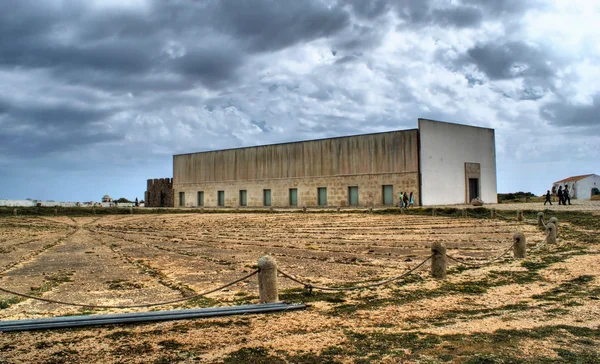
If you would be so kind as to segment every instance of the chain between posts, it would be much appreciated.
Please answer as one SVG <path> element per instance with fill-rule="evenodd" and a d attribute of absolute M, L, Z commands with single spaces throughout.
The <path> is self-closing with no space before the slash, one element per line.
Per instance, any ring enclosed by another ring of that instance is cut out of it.
<path fill-rule="evenodd" d="M 433 257 L 433 254 L 417 265 L 413 268 L 405 272 L 398 276 L 388 279 L 370 284 L 363 285 L 350 287 L 333 287 L 319 286 L 308 283 L 301 280 L 279 269 L 278 268 L 278 272 L 283 276 L 295 282 L 304 286 L 307 290 L 311 291 L 314 289 L 326 291 L 349 291 L 362 289 L 375 287 L 385 285 L 397 281 L 410 274 L 422 266 Z"/>
<path fill-rule="evenodd" d="M 68 302 L 57 300 L 43 298 L 16 292 L 6 289 L 0 287 L 0 291 L 17 296 L 36 300 L 48 303 L 52 303 L 80 307 L 107 309 L 117 309 L 138 308 L 160 306 L 162 306 L 187 301 L 195 299 L 221 290 L 243 281 L 257 274 L 259 270 L 257 270 L 241 278 L 211 290 L 195 295 L 174 300 L 148 304 L 128 305 L 102 305 L 84 304 Z"/>

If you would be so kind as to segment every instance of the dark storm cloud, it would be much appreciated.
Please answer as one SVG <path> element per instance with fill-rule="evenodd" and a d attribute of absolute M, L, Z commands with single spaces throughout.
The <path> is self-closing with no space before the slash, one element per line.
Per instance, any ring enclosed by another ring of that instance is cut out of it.
<path fill-rule="evenodd" d="M 549 103 L 541 107 L 540 112 L 541 117 L 547 120 L 551 123 L 558 126 L 572 126 L 600 128 L 600 93 L 598 93 L 593 96 L 591 104 L 575 105 L 562 98 L 557 101 Z"/>
<path fill-rule="evenodd" d="M 548 55 L 541 50 L 533 47 L 522 42 L 508 42 L 503 44 L 498 44 L 490 43 L 476 46 L 467 52 L 469 59 L 492 80 L 522 77 L 535 77 L 542 78 L 554 76 L 554 71 L 548 64 L 549 59 Z"/>
<path fill-rule="evenodd" d="M 406 26 L 412 26 L 425 25 L 445 27 L 454 27 L 461 28 L 478 26 L 483 19 L 483 13 L 481 9 L 477 7 L 451 3 L 442 3 L 434 1 L 409 0 L 395 2 L 394 6 L 400 18 L 407 22 Z"/>

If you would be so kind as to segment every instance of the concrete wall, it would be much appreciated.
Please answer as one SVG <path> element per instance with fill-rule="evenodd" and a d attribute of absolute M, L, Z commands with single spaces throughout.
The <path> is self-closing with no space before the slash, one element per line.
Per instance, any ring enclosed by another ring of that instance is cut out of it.
<path fill-rule="evenodd" d="M 282 178 L 293 178 L 412 172 L 418 171 L 418 130 L 400 131 L 280 144 L 179 155 L 175 155 L 173 161 L 173 184 L 177 190 L 183 185 L 206 182 L 268 180 Z"/>
<path fill-rule="evenodd" d="M 424 119 L 419 119 L 420 151 L 421 191 L 423 205 L 437 205 L 469 203 L 467 177 L 475 173 L 480 174 L 479 187 L 479 197 L 486 203 L 497 203 L 495 137 L 493 129 L 483 128 L 442 122 Z M 477 163 L 480 167 L 477 172 Z"/>
<path fill-rule="evenodd" d="M 318 206 L 317 189 L 321 187 L 327 187 L 327 206 L 349 206 L 348 187 L 357 186 L 359 194 L 359 206 L 381 206 L 383 202 L 383 185 L 393 185 L 394 195 L 394 204 L 398 205 L 398 195 L 400 191 L 415 193 L 415 201 L 419 201 L 418 188 L 418 172 L 409 172 L 405 173 L 394 173 L 323 177 L 272 179 L 249 181 L 209 182 L 197 184 L 188 184 L 175 187 L 175 206 L 179 206 L 179 192 L 184 192 L 185 207 L 198 207 L 198 191 L 204 191 L 204 207 L 217 207 L 217 191 L 225 191 L 225 207 L 236 207 L 240 205 L 239 196 L 239 190 L 247 190 L 247 207 L 254 207 L 263 206 L 263 189 L 271 189 L 271 207 L 289 207 L 289 188 L 298 188 L 298 207 L 306 206 L 311 207 Z"/>

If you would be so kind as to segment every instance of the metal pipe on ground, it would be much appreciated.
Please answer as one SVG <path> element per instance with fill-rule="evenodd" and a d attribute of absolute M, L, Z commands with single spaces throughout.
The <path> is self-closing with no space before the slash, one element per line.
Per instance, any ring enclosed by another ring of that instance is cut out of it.
<path fill-rule="evenodd" d="M 272 303 L 270 304 L 248 305 L 242 306 L 207 308 L 184 310 L 160 311 L 133 313 L 101 315 L 77 316 L 24 320 L 17 320 L 0 322 L 0 331 L 4 332 L 15 331 L 24 331 L 78 327 L 114 324 L 136 323 L 201 318 L 216 317 L 233 315 L 276 312 L 303 309 L 307 306 L 303 304 L 295 304 L 291 305 L 283 303 Z"/>

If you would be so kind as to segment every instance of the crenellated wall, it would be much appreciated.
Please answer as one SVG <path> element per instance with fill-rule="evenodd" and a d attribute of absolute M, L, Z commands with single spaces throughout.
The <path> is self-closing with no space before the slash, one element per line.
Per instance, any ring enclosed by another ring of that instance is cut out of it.
<path fill-rule="evenodd" d="M 145 193 L 145 207 L 173 207 L 174 203 L 173 178 L 160 178 L 158 179 L 147 179 L 147 190 Z"/>

